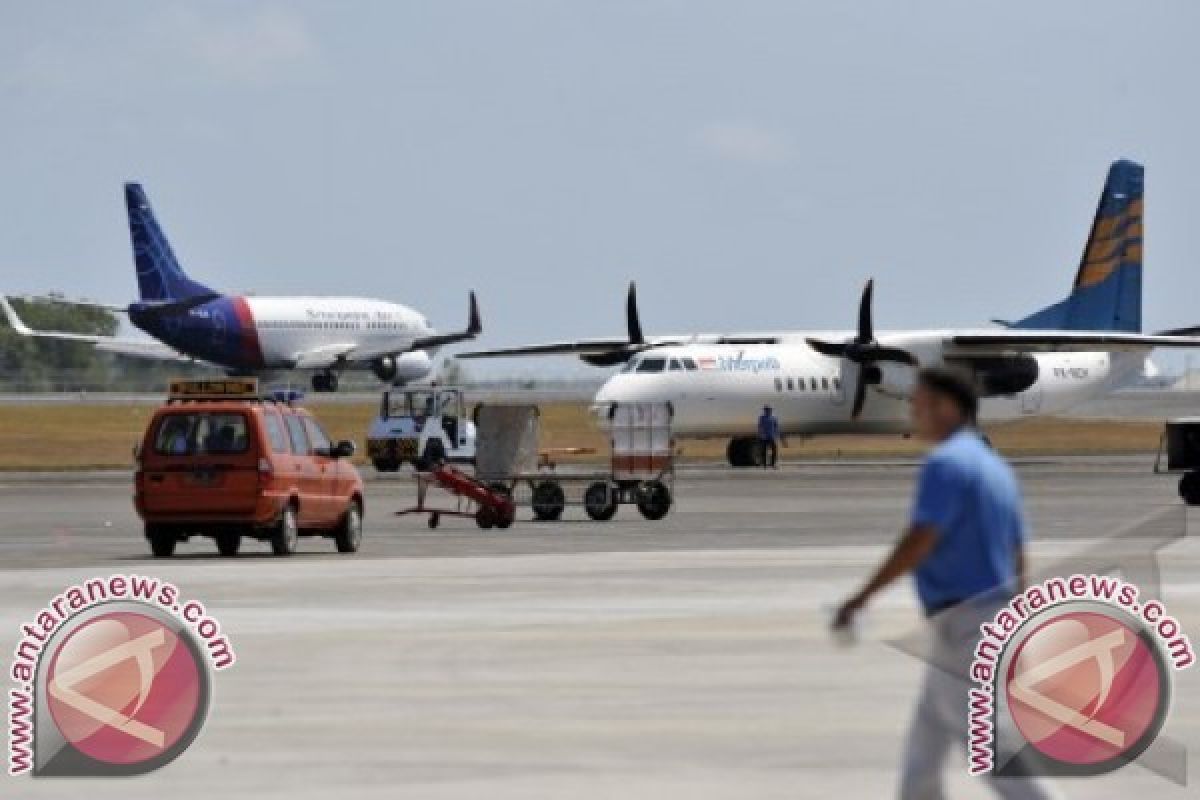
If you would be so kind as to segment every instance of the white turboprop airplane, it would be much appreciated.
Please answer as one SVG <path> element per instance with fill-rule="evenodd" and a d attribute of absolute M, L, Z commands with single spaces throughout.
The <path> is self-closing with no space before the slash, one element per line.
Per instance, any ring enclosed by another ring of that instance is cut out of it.
<path fill-rule="evenodd" d="M 423 315 L 408 307 L 385 301 L 353 297 L 266 297 L 222 295 L 190 279 L 179 265 L 140 185 L 126 184 L 125 193 L 140 300 L 128 306 L 101 306 L 128 315 L 132 323 L 154 339 L 100 336 L 54 331 L 34 331 L 23 323 L 7 299 L 0 295 L 0 308 L 17 334 L 28 336 L 91 343 L 101 350 L 147 359 L 208 362 L 240 375 L 280 369 L 314 370 L 312 382 L 315 391 L 337 391 L 338 375 L 344 369 L 369 369 L 383 382 L 402 383 L 423 378 L 433 369 L 431 354 L 444 345 L 475 338 L 482 329 L 474 292 L 470 294 L 468 327 L 463 332 L 437 334 Z"/>
<path fill-rule="evenodd" d="M 934 330 L 875 333 L 872 321 L 872 282 L 868 282 L 860 303 L 857 331 L 799 332 L 643 337 L 632 284 L 627 303 L 628 338 L 562 342 L 464 354 L 460 358 L 575 354 L 594 366 L 626 365 L 603 385 L 595 397 L 595 408 L 602 415 L 612 402 L 672 402 L 675 434 L 684 437 L 731 437 L 727 453 L 732 466 L 753 466 L 761 456 L 754 433 L 761 408 L 772 406 L 784 434 L 798 436 L 833 433 L 903 433 L 909 430 L 908 398 L 919 366 L 954 366 L 972 375 L 982 397 L 981 418 L 992 421 L 1058 413 L 1126 384 L 1143 374 L 1151 351 L 1158 347 L 1200 348 L 1199 329 L 1182 329 L 1149 336 L 1141 332 L 1143 168 L 1126 160 L 1112 164 L 1070 297 L 1018 322 L 983 330 Z"/>

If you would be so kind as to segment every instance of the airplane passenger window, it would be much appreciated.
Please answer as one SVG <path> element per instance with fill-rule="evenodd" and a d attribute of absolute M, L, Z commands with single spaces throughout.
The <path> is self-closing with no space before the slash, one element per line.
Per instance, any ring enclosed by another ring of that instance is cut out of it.
<path fill-rule="evenodd" d="M 841 389 L 841 383 L 840 378 L 835 377 L 833 380 L 833 385 L 835 390 L 840 391 Z"/>
<path fill-rule="evenodd" d="M 821 382 L 822 388 L 827 391 L 829 390 L 829 386 L 828 379 L 822 376 Z"/>
<path fill-rule="evenodd" d="M 774 380 L 776 391 L 782 391 L 783 385 L 782 381 L 778 376 Z"/>
<path fill-rule="evenodd" d="M 802 378 L 797 378 L 796 383 L 797 387 L 799 391 L 805 391 L 807 387 L 806 386 L 805 379 L 801 377 Z"/>
<path fill-rule="evenodd" d="M 814 377 L 810 379 L 810 387 L 812 391 L 816 391 L 818 388 L 817 379 Z"/>
<path fill-rule="evenodd" d="M 637 367 L 637 372 L 641 373 L 658 372 L 664 371 L 666 364 L 666 359 L 662 358 L 644 358 Z"/>

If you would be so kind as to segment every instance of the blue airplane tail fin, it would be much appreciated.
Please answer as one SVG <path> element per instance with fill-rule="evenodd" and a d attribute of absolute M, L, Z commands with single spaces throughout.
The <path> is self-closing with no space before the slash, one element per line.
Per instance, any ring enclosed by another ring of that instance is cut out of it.
<path fill-rule="evenodd" d="M 1014 328 L 1100 331 L 1141 332 L 1144 169 L 1141 165 L 1125 160 L 1112 163 L 1071 293 L 1066 299 L 1013 324 Z"/>
<path fill-rule="evenodd" d="M 176 259 L 168 241 L 156 219 L 146 194 L 138 183 L 126 183 L 125 188 L 125 197 L 140 297 L 143 302 L 156 303 L 179 301 L 202 295 L 214 294 L 209 288 L 192 280 L 186 275 Z"/>

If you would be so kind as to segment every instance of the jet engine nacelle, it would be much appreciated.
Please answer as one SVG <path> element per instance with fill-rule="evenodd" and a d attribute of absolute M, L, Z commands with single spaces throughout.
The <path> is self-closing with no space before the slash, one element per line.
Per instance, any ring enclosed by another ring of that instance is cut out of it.
<path fill-rule="evenodd" d="M 429 355 L 423 351 L 414 351 L 392 356 L 385 356 L 375 360 L 371 364 L 371 370 L 380 381 L 391 384 L 403 384 L 423 378 L 432 371 L 433 363 Z"/>
<path fill-rule="evenodd" d="M 1032 387 L 1038 380 L 1040 373 L 1039 363 L 1032 355 L 1022 355 L 975 358 L 965 364 L 973 374 L 977 390 L 981 397 L 1001 396 L 1018 394 Z"/>

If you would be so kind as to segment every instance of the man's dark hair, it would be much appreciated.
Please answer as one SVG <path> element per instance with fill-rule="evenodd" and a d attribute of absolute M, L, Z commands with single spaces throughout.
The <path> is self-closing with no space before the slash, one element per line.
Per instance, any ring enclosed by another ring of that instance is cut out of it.
<path fill-rule="evenodd" d="M 917 384 L 937 394 L 950 398 L 958 408 L 968 424 L 974 424 L 978 414 L 979 398 L 972 381 L 960 371 L 941 367 L 929 367 L 919 370 L 917 377 Z"/>

